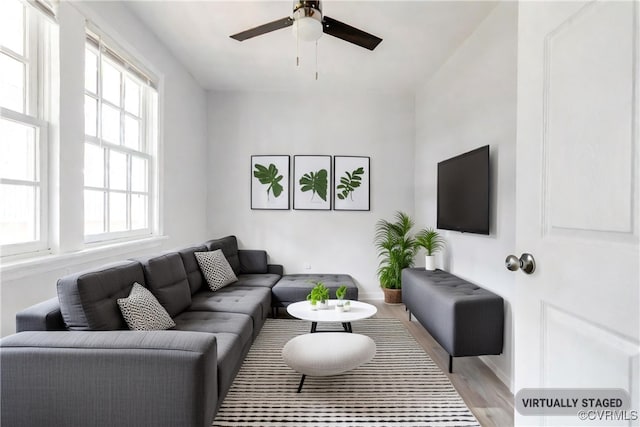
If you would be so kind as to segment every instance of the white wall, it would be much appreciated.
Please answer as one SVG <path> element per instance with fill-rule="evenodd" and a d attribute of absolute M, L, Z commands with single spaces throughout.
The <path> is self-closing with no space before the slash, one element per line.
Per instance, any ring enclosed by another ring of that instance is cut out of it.
<path fill-rule="evenodd" d="M 52 150 L 52 156 L 61 156 L 61 166 L 53 183 L 60 195 L 60 200 L 54 200 L 54 206 L 59 206 L 60 215 L 54 215 L 53 233 L 60 233 L 53 246 L 59 246 L 60 254 L 46 257 L 34 262 L 2 266 L 2 281 L 0 285 L 1 333 L 3 337 L 15 331 L 15 313 L 21 309 L 56 295 L 55 281 L 63 275 L 89 268 L 111 261 L 206 240 L 207 181 L 206 94 L 187 71 L 121 2 L 61 2 L 59 12 L 61 80 L 60 129 L 60 148 Z M 84 22 L 85 16 L 160 77 L 160 100 L 161 174 L 162 184 L 160 216 L 166 238 L 143 244 L 128 245 L 96 251 L 87 251 L 82 241 L 82 217 L 77 214 L 77 207 L 82 206 L 83 110 Z"/>
<path fill-rule="evenodd" d="M 491 232 L 490 236 L 441 231 L 447 242 L 447 249 L 439 258 L 441 268 L 501 295 L 506 301 L 505 340 L 503 355 L 482 358 L 508 386 L 512 387 L 513 347 L 511 305 L 515 280 L 514 275 L 503 268 L 504 258 L 515 250 L 515 190 L 517 15 L 517 3 L 505 2 L 498 5 L 469 38 L 465 41 L 432 78 L 416 93 L 416 148 L 415 201 L 416 217 L 425 221 L 425 225 L 436 226 L 436 194 L 437 162 L 484 145 L 490 145 L 492 191 L 491 212 Z"/>
<path fill-rule="evenodd" d="M 390 218 L 397 209 L 413 214 L 413 173 L 414 107 L 413 96 L 405 95 L 294 93 L 259 93 L 213 92 L 209 94 L 209 204 L 208 208 L 209 230 L 212 235 L 236 234 L 242 247 L 267 249 L 271 262 L 283 264 L 287 273 L 347 273 L 352 275 L 359 285 L 361 299 L 382 297 L 375 273 L 378 262 L 372 242 L 375 222 L 381 218 Z M 350 155 L 371 156 L 371 211 L 271 211 L 250 209 L 250 155 Z M 304 262 L 312 265 L 308 271 L 304 269 Z"/>

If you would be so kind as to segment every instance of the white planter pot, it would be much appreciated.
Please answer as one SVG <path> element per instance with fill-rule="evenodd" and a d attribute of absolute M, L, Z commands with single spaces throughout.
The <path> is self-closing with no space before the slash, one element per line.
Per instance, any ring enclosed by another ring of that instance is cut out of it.
<path fill-rule="evenodd" d="M 426 255 L 425 258 L 425 270 L 432 271 L 436 269 L 436 263 L 435 256 L 433 255 Z"/>

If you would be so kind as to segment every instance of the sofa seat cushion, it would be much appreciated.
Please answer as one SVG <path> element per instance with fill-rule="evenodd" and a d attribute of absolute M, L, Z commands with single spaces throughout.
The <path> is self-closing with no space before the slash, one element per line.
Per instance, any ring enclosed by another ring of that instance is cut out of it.
<path fill-rule="evenodd" d="M 211 334 L 216 337 L 217 357 L 218 397 L 218 407 L 221 403 L 222 397 L 228 390 L 241 366 L 250 346 L 243 346 L 241 339 L 236 334 L 224 332 L 216 332 Z M 201 328 L 192 323 L 190 328 L 184 324 L 182 331 L 197 332 L 202 332 Z"/>
<path fill-rule="evenodd" d="M 238 281 L 233 286 L 252 286 L 269 288 L 270 289 L 280 280 L 281 276 L 276 274 L 242 274 L 237 277 Z"/>
<path fill-rule="evenodd" d="M 231 285 L 215 292 L 207 291 L 202 291 L 197 293 L 192 296 L 192 304 L 188 311 L 203 311 L 226 312 L 247 314 L 252 317 L 253 325 L 253 337 L 255 338 L 262 327 L 271 307 L 271 290 L 268 288 Z"/>
<path fill-rule="evenodd" d="M 191 305 L 191 294 L 187 276 L 182 259 L 178 253 L 174 252 L 165 254 L 136 259 L 141 263 L 145 277 L 146 285 L 160 303 L 172 317 L 186 310 Z"/>
<path fill-rule="evenodd" d="M 62 316 L 68 328 L 72 330 L 110 330 L 127 329 L 127 326 L 118 306 L 117 299 L 126 298 L 129 294 L 134 282 L 145 285 L 145 279 L 141 264 L 135 261 L 123 261 L 63 277 L 57 281 L 57 290 Z"/>
<path fill-rule="evenodd" d="M 218 406 L 220 406 L 226 394 L 232 385 L 233 381 L 241 367 L 246 356 L 251 346 L 251 344 L 241 345 L 241 340 L 234 334 L 221 332 L 214 334 L 217 340 L 218 362 Z"/>
<path fill-rule="evenodd" d="M 173 319 L 176 325 L 174 329 L 178 330 L 217 333 L 231 333 L 238 336 L 243 346 L 251 343 L 253 326 L 251 317 L 249 315 L 238 313 L 202 311 L 185 311 Z"/>
<path fill-rule="evenodd" d="M 216 338 L 217 344 L 218 403 L 218 407 L 232 384 L 252 344 L 252 320 L 250 316 L 236 313 L 212 312 L 192 312 L 188 311 L 174 318 L 176 325 L 175 330 L 212 333 Z"/>
<path fill-rule="evenodd" d="M 317 282 L 322 282 L 330 291 L 330 297 L 335 299 L 335 291 L 342 285 L 347 286 L 347 293 L 345 298 L 351 300 L 358 300 L 358 290 L 357 286 L 350 275 L 344 274 L 291 274 L 283 276 L 277 284 L 272 289 L 274 306 L 286 306 L 293 302 L 304 301 Z"/>

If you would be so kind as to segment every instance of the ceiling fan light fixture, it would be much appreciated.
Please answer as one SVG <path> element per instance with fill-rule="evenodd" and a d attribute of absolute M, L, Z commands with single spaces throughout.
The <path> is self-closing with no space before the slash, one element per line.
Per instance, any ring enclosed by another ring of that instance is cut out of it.
<path fill-rule="evenodd" d="M 321 0 L 293 0 L 293 16 L 288 16 L 229 36 L 238 41 L 242 41 L 288 27 L 293 26 L 293 33 L 299 45 L 299 40 L 308 41 L 316 41 L 325 33 L 330 36 L 337 38 L 369 50 L 374 50 L 383 39 L 327 16 L 323 16 Z"/>
<path fill-rule="evenodd" d="M 317 41 L 323 33 L 322 17 L 321 12 L 312 8 L 300 8 L 294 12 L 294 17 L 293 34 L 301 40 L 306 41 Z"/>

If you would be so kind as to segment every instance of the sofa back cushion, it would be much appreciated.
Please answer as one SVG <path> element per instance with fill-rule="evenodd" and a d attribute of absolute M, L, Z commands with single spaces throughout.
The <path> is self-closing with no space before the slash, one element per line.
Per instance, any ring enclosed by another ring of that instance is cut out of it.
<path fill-rule="evenodd" d="M 239 260 L 239 264 L 240 274 L 264 274 L 268 273 L 267 254 L 265 250 L 245 250 L 238 250 Z"/>
<path fill-rule="evenodd" d="M 205 283 L 205 279 L 195 256 L 195 252 L 205 252 L 209 249 L 204 245 L 199 246 L 194 246 L 178 250 L 178 253 L 182 259 L 183 264 L 187 277 L 190 289 L 192 295 L 202 288 L 203 284 Z"/>
<path fill-rule="evenodd" d="M 232 235 L 220 239 L 210 240 L 204 243 L 207 247 L 209 251 L 214 251 L 218 249 L 222 250 L 230 265 L 236 275 L 240 274 L 240 263 L 238 253 L 238 245 L 236 237 Z"/>
<path fill-rule="evenodd" d="M 172 252 L 160 255 L 156 255 L 149 257 L 136 259 L 141 263 L 144 273 L 146 285 L 172 318 L 188 308 L 191 304 L 191 292 L 186 273 L 180 254 L 176 252 Z"/>
<path fill-rule="evenodd" d="M 128 329 L 117 303 L 117 298 L 126 298 L 129 294 L 134 282 L 145 284 L 144 273 L 139 262 L 129 260 L 103 266 L 95 269 L 66 276 L 57 281 L 57 290 L 61 313 L 67 327 L 72 330 L 109 330 Z"/>

